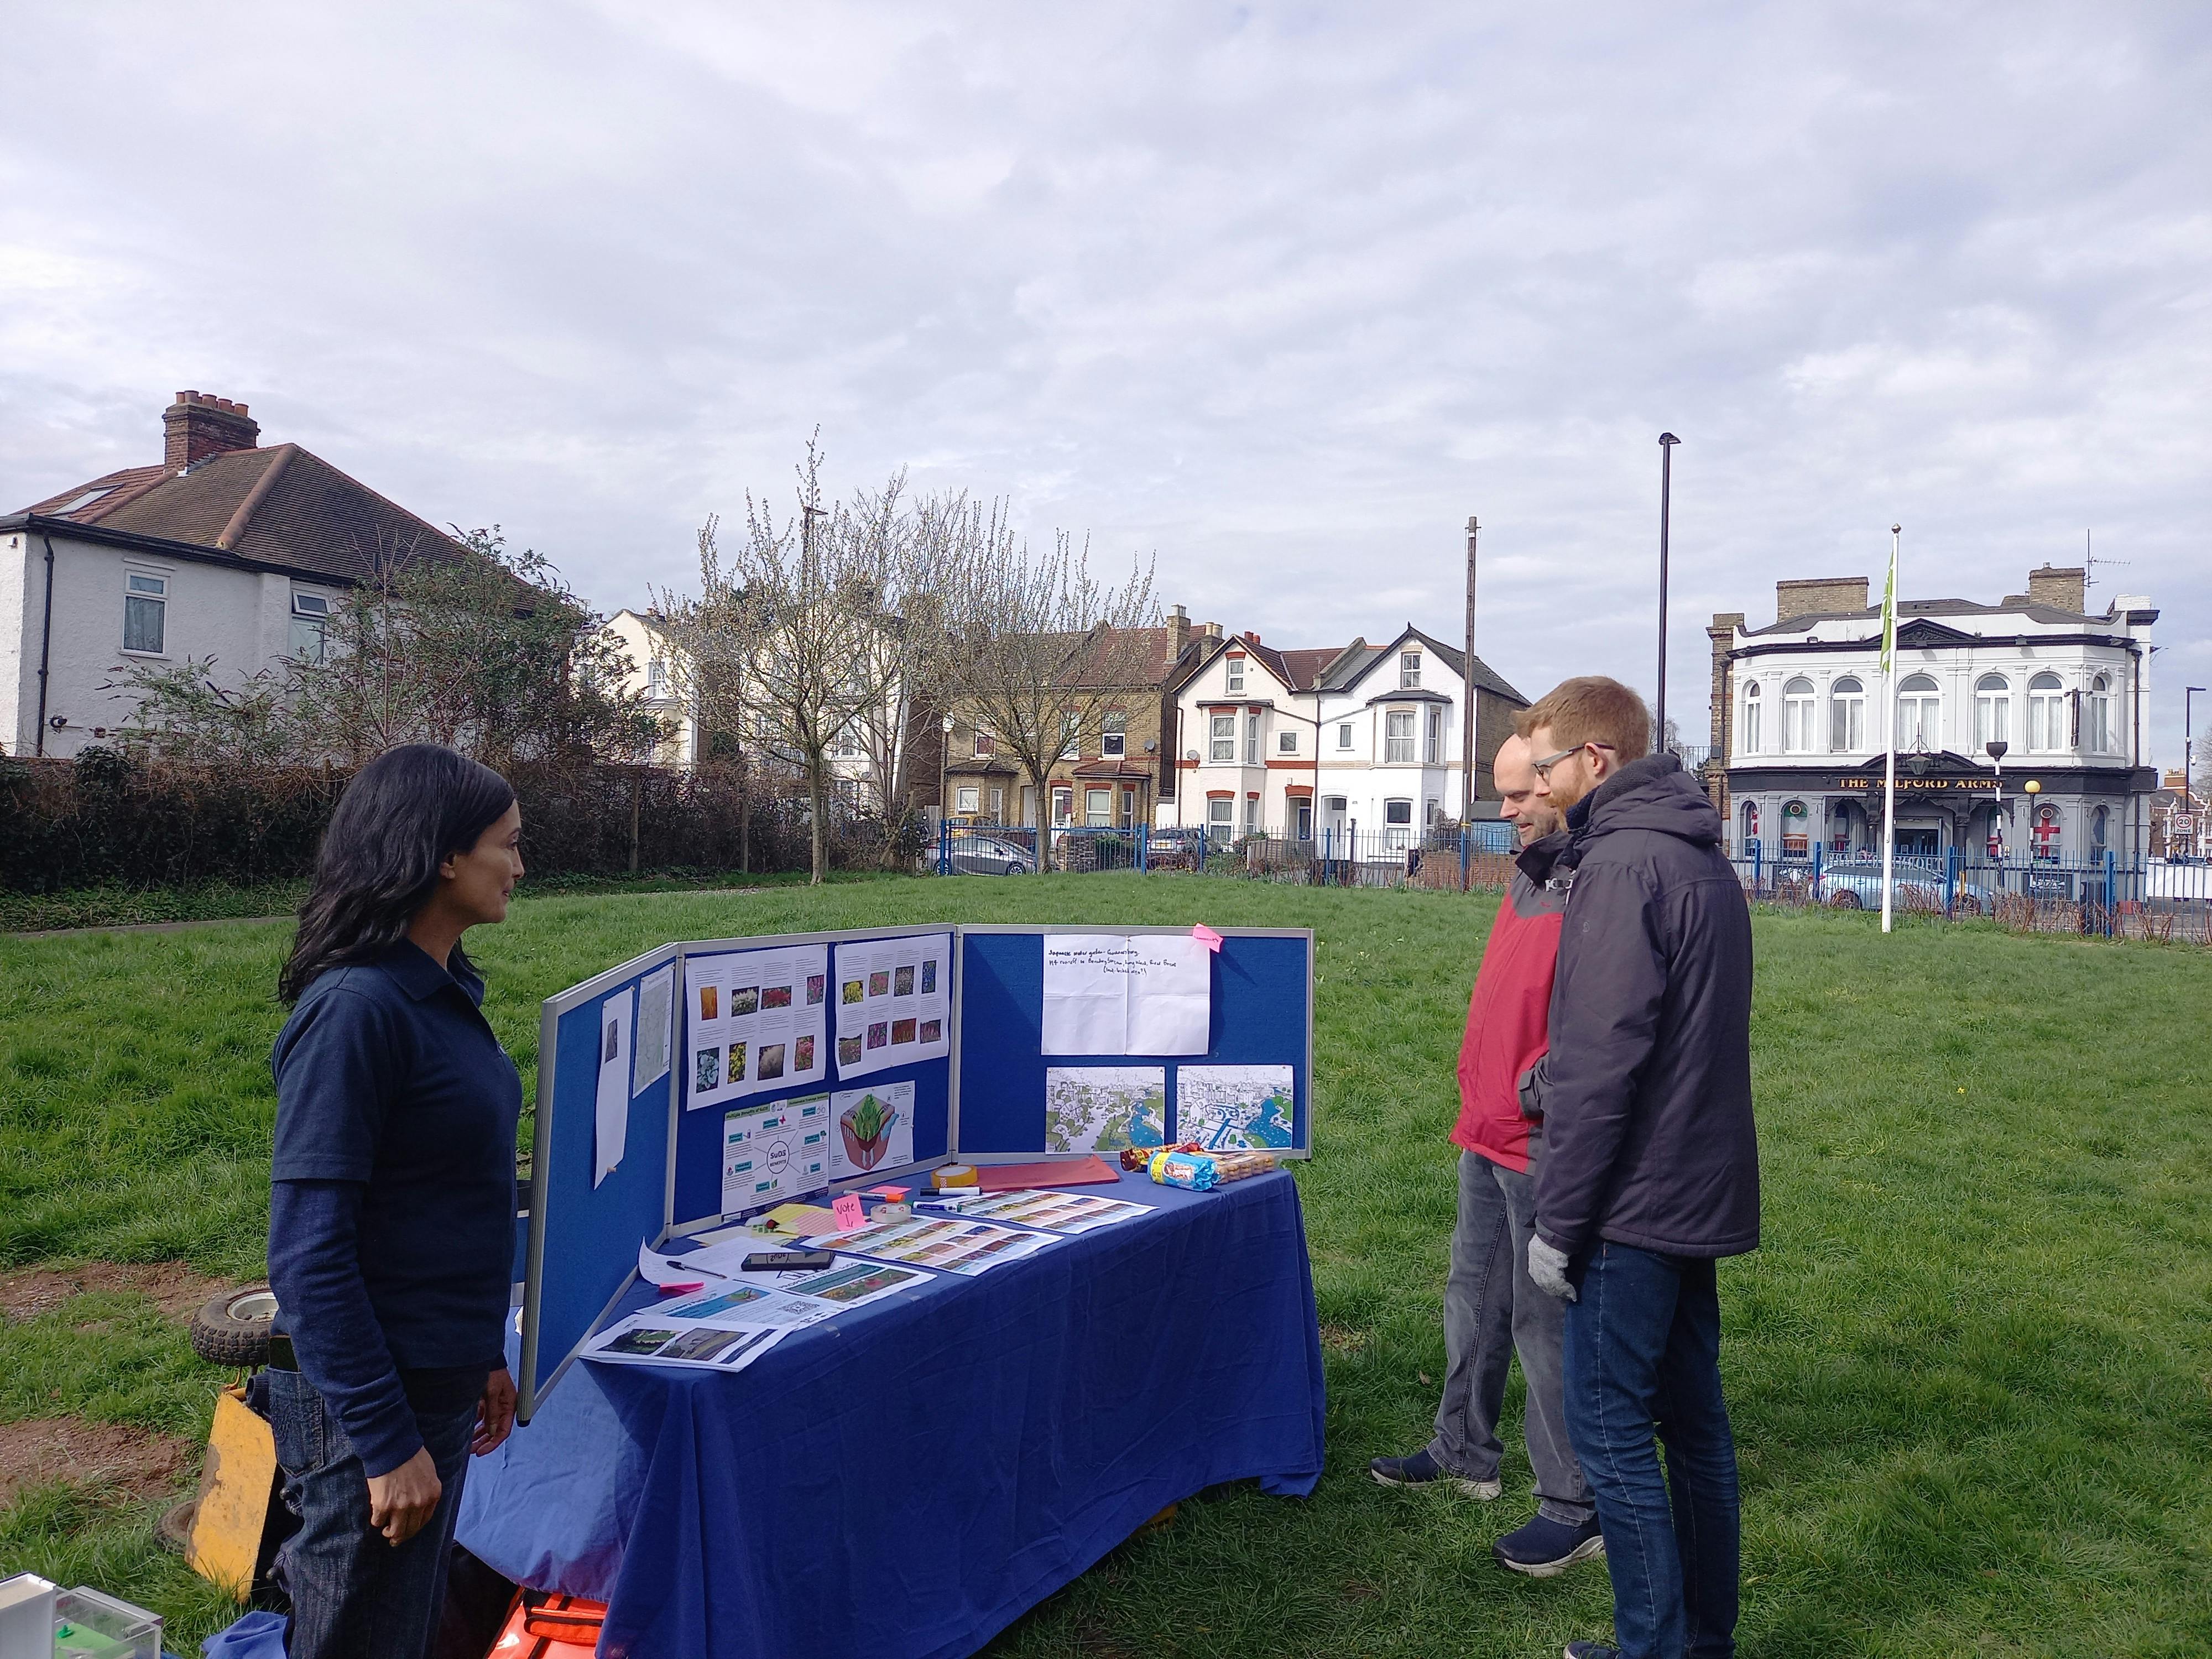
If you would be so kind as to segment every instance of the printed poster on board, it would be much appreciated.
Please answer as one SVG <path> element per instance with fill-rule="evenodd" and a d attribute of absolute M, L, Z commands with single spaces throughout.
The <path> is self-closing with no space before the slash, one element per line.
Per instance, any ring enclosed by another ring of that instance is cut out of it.
<path fill-rule="evenodd" d="M 823 1080 L 827 1073 L 829 957 L 828 945 L 819 944 L 690 957 L 684 961 L 688 1035 L 686 1108 L 697 1109 L 756 1094 Z"/>
<path fill-rule="evenodd" d="M 837 1073 L 841 1081 L 893 1066 L 949 1054 L 951 937 L 949 933 L 837 943 L 833 949 Z"/>

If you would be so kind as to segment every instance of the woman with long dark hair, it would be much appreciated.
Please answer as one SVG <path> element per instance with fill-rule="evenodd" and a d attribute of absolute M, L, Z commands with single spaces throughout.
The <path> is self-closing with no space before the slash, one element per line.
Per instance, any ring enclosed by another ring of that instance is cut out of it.
<path fill-rule="evenodd" d="M 467 1458 L 500 1445 L 512 1427 L 515 1395 L 503 1355 L 510 1285 L 520 1076 L 480 1012 L 485 987 L 459 943 L 469 927 L 503 921 L 521 866 L 520 805 L 498 773 L 443 747 L 409 744 L 380 756 L 353 779 L 332 816 L 278 992 L 295 1006 L 271 1054 L 278 1095 L 268 1260 L 280 1312 L 265 1387 L 287 1503 L 301 1523 L 280 1552 L 276 1575 L 291 1598 L 290 1659 L 419 1659 L 429 1650 L 445 1593 L 446 1564 Z"/>

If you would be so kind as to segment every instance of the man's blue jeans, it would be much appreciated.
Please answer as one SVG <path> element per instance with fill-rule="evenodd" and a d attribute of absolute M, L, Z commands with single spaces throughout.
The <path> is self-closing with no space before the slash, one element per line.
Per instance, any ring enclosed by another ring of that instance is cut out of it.
<path fill-rule="evenodd" d="M 301 1518 L 300 1529 L 280 1547 L 274 1574 L 293 1603 L 287 1650 L 292 1659 L 419 1659 L 428 1653 L 444 1599 L 451 1540 L 478 1410 L 417 1415 L 418 1426 L 442 1486 L 440 1502 L 428 1522 L 396 1548 L 372 1527 L 364 1466 L 319 1395 L 297 1371 L 267 1370 L 269 1410 L 287 1505 Z"/>
<path fill-rule="evenodd" d="M 1724 1659 L 1734 1654 L 1738 1608 L 1740 1506 L 1737 1467 L 1718 1364 L 1720 1326 L 1714 1261 L 1663 1255 L 1600 1241 L 1572 1273 L 1579 1299 L 1567 1305 L 1565 1334 L 1565 1412 L 1570 1438 L 1595 1498 L 1614 1595 L 1615 1642 L 1626 1659 Z M 1668 1455 L 1662 1480 L 1654 1438 L 1654 1426 Z"/>

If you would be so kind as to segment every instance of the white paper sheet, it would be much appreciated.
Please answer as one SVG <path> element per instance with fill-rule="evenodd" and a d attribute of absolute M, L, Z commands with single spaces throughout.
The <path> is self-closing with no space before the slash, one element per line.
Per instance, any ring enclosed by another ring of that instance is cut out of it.
<path fill-rule="evenodd" d="M 831 1127 L 830 1151 L 830 1180 L 842 1181 L 914 1163 L 915 1085 L 909 1079 L 879 1087 L 842 1091 L 830 1097 Z M 873 1102 L 873 1137 L 861 1132 L 870 1125 L 869 1104 Z"/>
<path fill-rule="evenodd" d="M 933 1276 L 914 1267 L 840 1256 L 832 1267 L 793 1281 L 787 1287 L 791 1293 L 816 1298 L 836 1310 L 864 1306 L 906 1290 L 925 1289 L 934 1281 Z"/>
<path fill-rule="evenodd" d="M 689 1039 L 686 1109 L 704 1107 L 757 1093 L 781 1091 L 824 1079 L 827 1074 L 829 1033 L 829 950 L 823 944 L 766 950 L 724 952 L 686 959 Z"/>
<path fill-rule="evenodd" d="M 744 1370 L 781 1340 L 788 1329 L 738 1321 L 719 1322 L 668 1321 L 657 1310 L 647 1310 L 619 1321 L 593 1339 L 581 1356 L 589 1360 L 623 1364 L 681 1364 L 729 1371 Z"/>
<path fill-rule="evenodd" d="M 836 1049 L 838 1079 L 849 1080 L 887 1067 L 948 1054 L 952 936 L 942 933 L 856 941 L 835 946 L 833 978 L 836 1003 Z"/>
<path fill-rule="evenodd" d="M 817 1247 L 875 1257 L 880 1260 L 933 1269 L 972 1277 L 1057 1243 L 1054 1236 L 954 1218 L 928 1218 L 888 1224 L 871 1224 L 848 1232 L 823 1237 L 814 1241 Z"/>
<path fill-rule="evenodd" d="M 618 1167 L 624 1155 L 630 1094 L 633 991 L 629 987 L 604 999 L 599 1018 L 599 1067 L 597 1082 L 593 1184 L 595 1188 Z"/>
<path fill-rule="evenodd" d="M 1046 1068 L 1046 1151 L 1053 1152 L 1115 1152 L 1131 1146 L 1161 1147 L 1165 1142 L 1167 1109 L 1166 1069 L 1161 1066 L 1085 1066 Z"/>
<path fill-rule="evenodd" d="M 724 1118 L 721 1212 L 726 1218 L 763 1208 L 821 1190 L 831 1179 L 831 1151 L 836 1136 L 829 1096 L 814 1094 L 730 1111 Z"/>
<path fill-rule="evenodd" d="M 1043 938 L 1042 1052 L 1050 1054 L 1193 1054 L 1207 1051 L 1212 952 L 1190 935 L 1048 934 Z"/>
<path fill-rule="evenodd" d="M 1042 1228 L 1066 1234 L 1079 1234 L 1149 1215 L 1155 1207 L 1092 1194 L 1058 1190 L 1023 1189 L 988 1195 L 963 1211 L 965 1217 L 1024 1228 Z"/>
<path fill-rule="evenodd" d="M 668 1073 L 672 1045 L 675 964 L 672 963 L 647 975 L 639 982 L 632 1095 L 642 1094 L 648 1086 Z"/>
<path fill-rule="evenodd" d="M 1280 1150 L 1293 1145 L 1293 1071 L 1289 1065 L 1185 1066 L 1179 1067 L 1176 1082 L 1175 1138 L 1177 1143 L 1194 1139 L 1207 1151 Z"/>

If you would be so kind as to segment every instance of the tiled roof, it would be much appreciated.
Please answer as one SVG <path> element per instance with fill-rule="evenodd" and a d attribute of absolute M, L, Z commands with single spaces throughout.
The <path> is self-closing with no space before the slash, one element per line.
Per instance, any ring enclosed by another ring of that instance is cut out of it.
<path fill-rule="evenodd" d="M 1382 647 L 1362 646 L 1355 654 L 1349 655 L 1329 677 L 1325 689 L 1334 691 L 1349 690 L 1381 658 L 1396 653 L 1408 640 L 1416 641 L 1445 663 L 1455 675 L 1464 676 L 1465 653 L 1408 625 L 1396 639 Z M 1472 679 L 1477 689 L 1525 707 L 1529 702 L 1477 655 Z"/>
<path fill-rule="evenodd" d="M 248 563 L 289 567 L 350 584 L 369 576 L 379 566 L 417 557 L 459 556 L 465 551 L 455 539 L 295 444 L 216 453 L 179 473 L 161 466 L 128 469 L 76 487 L 30 507 L 26 512 L 89 527 L 166 541 Z M 72 506 L 96 490 L 98 498 Z"/>
<path fill-rule="evenodd" d="M 2069 611 L 2024 600 L 1988 605 L 1954 598 L 1923 600 L 1899 600 L 1897 611 L 1900 618 L 1956 617 L 2015 616 L 2051 625 L 2114 624 L 2114 617 Z M 1859 609 L 1803 613 L 1758 628 L 1742 629 L 1745 636 L 1771 636 L 1809 633 L 1815 623 L 1825 621 L 1862 621 L 1878 625 L 1881 613 L 1879 605 Z"/>
<path fill-rule="evenodd" d="M 1163 684 L 1175 664 L 1171 632 L 1166 626 L 1115 631 L 1102 626 L 1085 641 L 1075 645 L 1070 665 L 1061 679 L 1070 686 L 1115 689 L 1152 689 Z M 1110 659 L 1116 670 L 1131 661 L 1121 654 L 1126 648 L 1133 656 L 1133 672 L 1107 673 L 1104 659 Z M 1109 640 L 1109 635 L 1119 635 L 1121 638 Z"/>

